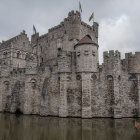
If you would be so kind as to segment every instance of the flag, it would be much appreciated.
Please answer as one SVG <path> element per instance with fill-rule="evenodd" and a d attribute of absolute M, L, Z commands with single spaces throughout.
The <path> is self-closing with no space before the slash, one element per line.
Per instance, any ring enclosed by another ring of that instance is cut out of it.
<path fill-rule="evenodd" d="M 34 25 L 33 26 L 33 33 L 36 34 L 36 29 Z"/>
<path fill-rule="evenodd" d="M 79 12 L 82 13 L 82 7 L 80 1 L 79 2 Z"/>
<path fill-rule="evenodd" d="M 89 18 L 89 23 L 93 18 L 94 20 L 94 14 L 93 12 Z"/>

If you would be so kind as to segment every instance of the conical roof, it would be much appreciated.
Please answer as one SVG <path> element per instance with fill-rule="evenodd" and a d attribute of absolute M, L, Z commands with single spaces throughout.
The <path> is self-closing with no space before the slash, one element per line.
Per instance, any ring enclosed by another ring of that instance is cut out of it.
<path fill-rule="evenodd" d="M 99 46 L 90 38 L 91 37 L 87 35 L 81 39 L 75 46 L 81 45 L 84 44 L 93 44 Z"/>

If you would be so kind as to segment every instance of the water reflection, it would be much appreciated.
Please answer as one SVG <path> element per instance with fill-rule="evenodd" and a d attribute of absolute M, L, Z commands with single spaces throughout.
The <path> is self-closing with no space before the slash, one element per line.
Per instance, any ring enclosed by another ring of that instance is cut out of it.
<path fill-rule="evenodd" d="M 140 140 L 140 133 L 137 132 L 134 128 L 134 119 L 115 119 L 117 120 L 111 119 L 88 119 L 66 118 L 58 118 L 48 117 L 30 116 L 20 115 L 22 116 L 17 116 L 13 114 L 0 114 L 0 140 Z"/>

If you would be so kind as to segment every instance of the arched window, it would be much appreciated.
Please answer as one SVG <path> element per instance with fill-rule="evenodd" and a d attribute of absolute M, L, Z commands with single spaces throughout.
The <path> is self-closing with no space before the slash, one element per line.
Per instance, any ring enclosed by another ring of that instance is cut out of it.
<path fill-rule="evenodd" d="M 113 81 L 113 76 L 112 75 L 108 75 L 107 78 L 108 81 Z"/>
<path fill-rule="evenodd" d="M 10 84 L 9 81 L 5 81 L 3 82 L 5 85 L 9 85 Z"/>
<path fill-rule="evenodd" d="M 67 78 L 67 81 L 71 81 L 71 77 L 69 75 Z"/>
<path fill-rule="evenodd" d="M 133 81 L 137 81 L 137 78 L 135 74 L 132 74 L 129 78 L 128 80 Z"/>
<path fill-rule="evenodd" d="M 36 79 L 31 79 L 30 82 L 33 89 L 37 88 L 36 87 L 37 82 Z"/>
<path fill-rule="evenodd" d="M 60 81 L 60 77 L 58 77 L 58 81 Z"/>
<path fill-rule="evenodd" d="M 96 80 L 97 78 L 96 74 L 92 74 L 91 77 L 93 80 Z"/>
<path fill-rule="evenodd" d="M 82 80 L 81 75 L 77 75 L 76 78 L 77 80 L 81 80 L 81 78 Z"/>
<path fill-rule="evenodd" d="M 118 78 L 119 82 L 121 80 L 121 76 L 119 74 Z"/>
<path fill-rule="evenodd" d="M 7 58 L 7 52 L 4 52 L 3 55 L 4 58 Z"/>
<path fill-rule="evenodd" d="M 113 107 L 115 102 L 114 99 L 114 80 L 112 75 L 107 75 L 106 79 L 107 77 L 107 83 L 106 81 L 107 87 L 107 98 L 105 100 L 106 104 L 109 106 L 108 111 L 109 114 L 112 118 L 114 115 L 114 111 Z"/>
<path fill-rule="evenodd" d="M 63 49 L 59 48 L 58 47 L 58 51 L 61 51 Z"/>
<path fill-rule="evenodd" d="M 17 58 L 20 58 L 20 54 L 21 55 L 20 51 L 17 51 Z"/>
<path fill-rule="evenodd" d="M 31 79 L 30 82 L 32 83 L 36 83 L 36 79 Z"/>
<path fill-rule="evenodd" d="M 41 59 L 41 60 L 43 64 L 43 56 Z"/>

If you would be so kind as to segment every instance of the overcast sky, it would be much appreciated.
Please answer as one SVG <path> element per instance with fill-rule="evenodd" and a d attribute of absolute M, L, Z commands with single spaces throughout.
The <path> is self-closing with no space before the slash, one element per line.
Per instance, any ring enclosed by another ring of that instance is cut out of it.
<path fill-rule="evenodd" d="M 140 32 L 140 0 L 81 0 L 82 9 L 83 11 L 82 16 L 82 20 L 87 23 L 91 25 L 88 21 L 88 18 L 94 10 L 95 15 L 95 19 L 99 24 L 99 42 L 100 50 L 99 48 L 100 56 L 100 62 L 102 62 L 102 52 L 110 50 L 119 50 L 122 54 L 123 58 L 125 52 L 131 52 L 140 51 L 139 46 L 140 48 L 140 36 L 139 38 Z M 0 0 L 0 41 L 5 40 L 14 36 L 20 33 L 24 29 L 27 33 L 29 37 L 33 32 L 33 27 L 32 29 L 33 23 L 37 30 L 41 35 L 48 32 L 48 29 L 60 23 L 67 15 L 69 11 L 74 10 L 79 10 L 79 0 Z"/>

